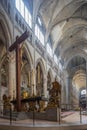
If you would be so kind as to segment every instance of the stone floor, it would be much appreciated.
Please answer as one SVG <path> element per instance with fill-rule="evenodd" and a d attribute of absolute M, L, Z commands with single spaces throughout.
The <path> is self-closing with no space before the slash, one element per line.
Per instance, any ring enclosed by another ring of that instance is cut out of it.
<path fill-rule="evenodd" d="M 48 126 L 54 125 L 52 126 L 56 125 L 55 126 L 61 125 L 65 125 L 66 123 L 66 125 L 77 124 L 87 124 L 87 115 L 82 115 L 81 117 L 82 121 L 80 123 L 80 116 L 79 112 L 69 111 L 70 112 L 66 112 L 62 113 L 61 123 L 59 125 L 59 122 L 46 121 L 44 120 L 45 121 L 41 120 L 34 120 L 34 121 L 30 119 L 17 121 L 12 121 L 12 124 L 17 125 L 21 125 L 34 126 L 35 125 L 36 126 L 40 125 L 41 126 L 45 126 L 43 125 Z M 10 124 L 10 120 L 0 118 L 0 124 Z"/>

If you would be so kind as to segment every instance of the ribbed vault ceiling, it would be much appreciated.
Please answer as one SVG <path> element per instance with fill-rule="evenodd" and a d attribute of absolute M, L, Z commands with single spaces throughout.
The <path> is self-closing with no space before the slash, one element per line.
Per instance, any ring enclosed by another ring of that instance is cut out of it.
<path fill-rule="evenodd" d="M 60 59 L 63 66 L 64 68 L 67 62 L 70 62 L 71 58 L 78 55 L 86 58 L 87 48 L 87 0 L 33 0 L 33 12 L 34 16 L 33 19 L 36 20 L 37 16 L 40 15 L 42 19 L 46 29 L 45 38 L 45 42 L 47 42 L 50 34 L 50 36 L 51 36 L 54 53 L 56 53 L 57 57 Z M 29 1 L 31 0 L 27 0 Z"/>
<path fill-rule="evenodd" d="M 66 52 L 68 51 L 68 55 L 71 51 L 75 51 L 75 47 L 78 49 L 82 49 L 80 50 L 84 51 L 84 45 L 86 49 L 86 43 L 87 37 L 86 32 L 87 34 L 87 21 L 86 23 L 87 16 L 86 11 L 87 13 L 87 0 L 34 0 L 34 9 L 36 17 L 37 17 L 38 14 L 40 14 L 44 23 L 46 30 L 45 41 L 47 41 L 50 34 L 53 42 L 53 49 L 54 51 L 61 60 L 63 60 L 63 62 L 67 62 L 66 61 L 68 57 L 66 56 L 68 56 Z"/>
<path fill-rule="evenodd" d="M 85 88 L 86 86 L 86 62 L 84 58 L 79 56 L 76 56 L 72 58 L 72 59 L 69 63 L 67 67 L 69 73 L 72 77 L 73 86 L 77 88 L 78 90 L 83 87 Z"/>

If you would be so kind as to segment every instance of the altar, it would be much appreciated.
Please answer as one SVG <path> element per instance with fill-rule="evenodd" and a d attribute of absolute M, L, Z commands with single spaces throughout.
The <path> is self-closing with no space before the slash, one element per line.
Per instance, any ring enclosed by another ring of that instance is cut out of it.
<path fill-rule="evenodd" d="M 21 111 L 29 112 L 32 111 L 38 111 L 36 112 L 44 111 L 45 110 L 45 106 L 44 105 L 45 101 L 48 101 L 48 99 L 40 96 L 33 96 L 35 97 L 30 97 L 22 99 L 21 100 Z M 17 111 L 16 107 L 17 109 L 17 100 L 12 100 L 11 103 L 12 103 L 14 107 L 14 111 Z M 40 103 L 43 102 L 43 105 Z"/>
<path fill-rule="evenodd" d="M 49 100 L 46 98 L 42 96 L 38 96 L 32 95 L 32 97 L 25 97 L 27 96 L 22 97 L 21 102 L 21 112 L 18 112 L 17 111 L 17 100 L 16 99 L 9 102 L 12 104 L 13 108 L 12 112 L 17 112 L 17 116 L 19 117 L 16 119 L 24 119 L 26 114 L 26 119 L 34 119 L 32 118 L 43 120 L 56 121 L 60 121 L 61 117 L 60 112 L 61 114 L 61 99 L 60 101 L 61 95 L 61 88 L 60 84 L 56 81 L 52 83 L 53 85 L 52 89 L 51 87 L 49 94 L 50 92 L 50 96 Z M 47 106 L 45 105 L 46 101 L 48 103 Z"/>

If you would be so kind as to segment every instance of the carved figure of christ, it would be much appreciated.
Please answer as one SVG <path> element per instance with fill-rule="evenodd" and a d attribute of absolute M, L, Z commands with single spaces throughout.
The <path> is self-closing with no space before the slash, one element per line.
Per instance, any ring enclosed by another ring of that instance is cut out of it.
<path fill-rule="evenodd" d="M 29 34 L 28 30 L 27 32 L 26 30 L 21 36 L 17 38 L 15 42 L 9 47 L 9 51 L 12 52 L 14 49 L 16 52 L 16 94 L 17 106 L 17 110 L 18 112 L 21 111 L 21 93 L 20 82 L 21 68 L 21 63 L 20 50 L 20 44 L 24 43 L 22 42 L 24 41 L 28 38 Z"/>

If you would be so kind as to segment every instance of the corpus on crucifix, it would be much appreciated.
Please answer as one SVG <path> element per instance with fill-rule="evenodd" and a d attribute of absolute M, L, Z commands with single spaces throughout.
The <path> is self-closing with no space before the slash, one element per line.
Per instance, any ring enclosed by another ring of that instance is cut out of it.
<path fill-rule="evenodd" d="M 24 41 L 28 38 L 29 34 L 28 30 L 27 32 L 26 30 L 21 36 L 17 38 L 15 42 L 9 47 L 9 50 L 10 52 L 14 50 L 16 51 L 16 93 L 17 107 L 17 111 L 21 111 L 21 92 L 20 89 L 21 91 L 20 86 L 20 81 L 21 67 L 21 59 L 20 55 L 21 57 L 20 50 L 20 44 L 24 43 L 22 42 Z"/>

